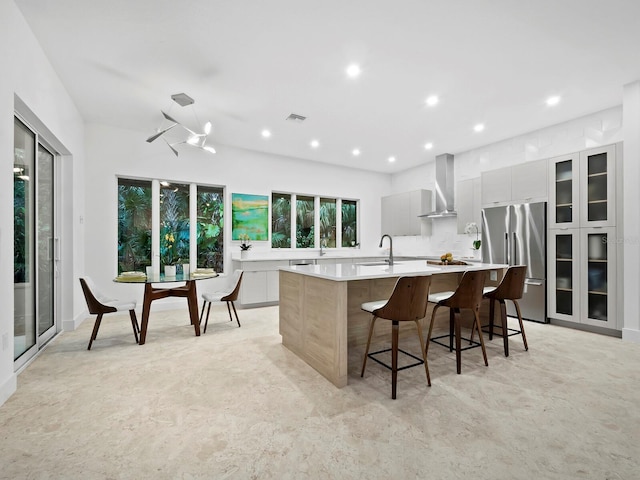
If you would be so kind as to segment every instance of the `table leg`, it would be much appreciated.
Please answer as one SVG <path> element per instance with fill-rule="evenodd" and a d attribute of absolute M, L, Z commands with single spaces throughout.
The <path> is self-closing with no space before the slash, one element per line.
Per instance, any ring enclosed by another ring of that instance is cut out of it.
<path fill-rule="evenodd" d="M 200 325 L 198 311 L 197 290 L 195 281 L 187 281 L 188 292 L 187 297 L 189 312 L 191 323 L 194 327 L 195 333 L 196 336 L 200 336 Z"/>
<path fill-rule="evenodd" d="M 141 326 L 140 335 L 139 345 L 143 345 L 145 343 L 148 324 L 149 319 L 150 307 L 152 299 L 152 286 L 150 283 L 146 283 L 145 286 L 143 303 L 142 318 L 142 322 Z"/>

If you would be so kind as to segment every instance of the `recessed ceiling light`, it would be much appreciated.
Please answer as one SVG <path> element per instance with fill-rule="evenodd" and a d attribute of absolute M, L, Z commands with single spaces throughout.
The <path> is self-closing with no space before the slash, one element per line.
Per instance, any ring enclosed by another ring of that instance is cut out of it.
<path fill-rule="evenodd" d="M 351 78 L 355 78 L 359 76 L 361 73 L 361 69 L 359 65 L 355 64 L 352 64 L 347 67 L 346 71 L 347 75 Z"/>
<path fill-rule="evenodd" d="M 390 156 L 388 159 L 389 162 L 392 163 L 396 161 L 396 158 L 394 156 Z"/>
<path fill-rule="evenodd" d="M 320 145 L 318 140 L 313 140 L 310 142 L 310 146 L 313 148 L 318 148 L 319 146 Z"/>
<path fill-rule="evenodd" d="M 361 153 L 361 151 L 357 148 L 352 150 L 352 155 L 355 156 L 359 156 Z"/>
<path fill-rule="evenodd" d="M 560 101 L 560 96 L 551 96 L 546 100 L 546 104 L 549 106 L 553 106 L 557 105 Z"/>
<path fill-rule="evenodd" d="M 484 130 L 485 128 L 484 124 L 478 124 L 473 127 L 473 128 L 475 132 L 480 132 Z"/>
<path fill-rule="evenodd" d="M 159 184 L 165 187 L 169 186 L 171 184 L 167 181 L 160 181 Z"/>
<path fill-rule="evenodd" d="M 431 150 L 433 147 L 433 143 L 429 142 L 424 145 L 424 148 L 427 150 Z"/>
<path fill-rule="evenodd" d="M 271 137 L 271 132 L 269 130 L 265 129 L 261 132 L 262 137 L 267 138 Z"/>
<path fill-rule="evenodd" d="M 429 106 L 435 106 L 437 103 L 438 105 L 439 100 L 438 96 L 434 95 L 430 95 L 426 100 L 426 104 Z"/>

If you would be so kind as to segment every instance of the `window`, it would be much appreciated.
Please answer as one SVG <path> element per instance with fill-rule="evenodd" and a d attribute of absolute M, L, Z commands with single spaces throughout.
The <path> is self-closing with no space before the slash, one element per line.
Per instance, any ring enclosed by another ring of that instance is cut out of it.
<path fill-rule="evenodd" d="M 272 197 L 272 215 L 271 222 L 272 248 L 291 248 L 292 242 L 295 248 L 319 248 L 354 247 L 358 245 L 357 218 L 358 201 L 306 195 L 301 195 L 273 192 Z M 292 230 L 295 222 L 295 239 L 292 239 Z"/>
<path fill-rule="evenodd" d="M 218 187 L 213 187 L 197 186 L 197 268 L 213 268 L 217 272 L 222 272 L 224 264 L 224 246 L 223 242 L 224 238 L 224 230 L 223 226 L 224 212 L 224 192 L 222 188 Z"/>
<path fill-rule="evenodd" d="M 154 268 L 194 261 L 197 268 L 212 268 L 219 272 L 224 272 L 224 187 L 219 187 L 176 183 L 160 182 L 159 195 L 156 199 L 152 193 L 152 184 L 159 181 L 118 178 L 118 272 L 135 270 L 144 271 L 145 267 L 155 263 Z M 156 258 L 152 260 L 152 244 L 158 241 L 159 253 L 155 252 Z M 152 231 L 152 217 L 159 218 L 159 229 Z M 191 225 L 195 225 L 195 246 L 191 240 Z M 191 218 L 191 211 L 196 212 Z"/>
<path fill-rule="evenodd" d="M 291 194 L 272 193 L 272 233 L 271 242 L 272 248 L 291 248 Z"/>
<path fill-rule="evenodd" d="M 320 243 L 323 247 L 332 248 L 336 248 L 336 200 L 334 199 L 320 198 L 320 208 L 319 212 L 320 216 L 319 220 L 320 224 Z"/>
<path fill-rule="evenodd" d="M 296 248 L 312 248 L 315 246 L 314 231 L 314 197 L 301 196 L 297 196 L 296 201 Z"/>
<path fill-rule="evenodd" d="M 152 194 L 151 181 L 145 181 L 126 179 L 118 179 L 118 275 L 123 271 L 143 270 L 146 266 L 151 265 L 151 238 L 152 212 L 151 203 Z"/>
<path fill-rule="evenodd" d="M 353 247 L 358 244 L 357 237 L 357 202 L 352 200 L 343 200 L 342 203 L 341 215 L 342 223 L 342 247 Z"/>
<path fill-rule="evenodd" d="M 160 251 L 161 265 L 175 265 L 181 263 L 189 263 L 189 245 L 190 241 L 189 220 L 189 185 L 181 184 L 173 184 L 166 182 L 162 182 L 160 192 Z"/>

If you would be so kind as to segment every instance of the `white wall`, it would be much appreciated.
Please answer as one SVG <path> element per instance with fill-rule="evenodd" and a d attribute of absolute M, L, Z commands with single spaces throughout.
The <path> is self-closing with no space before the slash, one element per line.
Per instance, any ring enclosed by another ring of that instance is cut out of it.
<path fill-rule="evenodd" d="M 55 147 L 71 154 L 65 157 L 64 202 L 67 210 L 63 215 L 73 215 L 73 210 L 80 200 L 74 187 L 82 175 L 82 165 L 84 161 L 84 137 L 83 122 L 80 115 L 18 9 L 12 1 L 1 1 L 0 6 L 0 57 L 4 63 L 0 80 L 0 303 L 2 310 L 0 321 L 0 405 L 16 390 L 13 354 L 13 223 L 13 120 L 16 95 L 27 108 L 26 116 L 39 119 L 48 129 L 49 137 Z M 61 321 L 74 316 L 74 310 L 72 280 L 82 268 L 83 242 L 80 232 L 72 232 L 70 223 L 63 237 L 63 256 Z"/>
<path fill-rule="evenodd" d="M 623 141 L 622 116 L 622 107 L 618 106 L 586 116 L 465 152 L 455 154 L 454 173 L 456 181 L 479 177 L 482 172 L 522 163 L 549 158 L 598 146 Z M 432 219 L 432 235 L 428 237 L 398 237 L 394 239 L 395 254 L 438 255 L 450 251 L 457 256 L 470 256 L 472 241 L 476 238 L 457 234 L 457 223 L 455 218 Z M 435 163 L 431 162 L 393 175 L 392 180 L 392 193 L 422 189 L 435 190 Z"/>
<path fill-rule="evenodd" d="M 187 183 L 191 182 L 226 186 L 226 220 L 230 220 L 230 197 L 232 193 L 245 193 L 271 196 L 271 191 L 278 191 L 336 197 L 356 198 L 360 200 L 360 238 L 362 250 L 376 249 L 380 236 L 380 196 L 388 194 L 391 187 L 391 175 L 362 171 L 217 145 L 215 155 L 187 146 L 178 146 L 181 155 L 176 158 L 163 141 L 146 144 L 145 139 L 152 132 L 139 132 L 103 125 L 91 124 L 86 126 L 86 143 L 88 162 L 85 172 L 86 200 L 84 213 L 86 237 L 86 273 L 109 294 L 119 298 L 135 298 L 141 305 L 143 292 L 141 285 L 115 284 L 111 281 L 117 273 L 117 176 L 163 179 Z M 225 269 L 231 268 L 231 254 L 238 246 L 231 243 L 231 228 L 225 228 Z M 152 303 L 152 310 L 174 306 L 184 307 L 184 299 L 169 298 Z M 224 279 L 199 281 L 198 291 L 215 289 Z M 269 242 L 252 242 L 256 251 L 270 249 Z"/>

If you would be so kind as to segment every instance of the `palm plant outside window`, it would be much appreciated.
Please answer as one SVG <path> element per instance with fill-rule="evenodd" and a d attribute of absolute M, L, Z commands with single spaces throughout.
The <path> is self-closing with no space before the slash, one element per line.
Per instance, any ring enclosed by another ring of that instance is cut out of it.
<path fill-rule="evenodd" d="M 118 272 L 133 270 L 145 271 L 145 267 L 152 264 L 152 236 L 159 237 L 159 266 L 190 263 L 190 223 L 196 222 L 196 262 L 198 268 L 213 268 L 217 272 L 224 272 L 224 187 L 195 185 L 196 194 L 194 199 L 190 200 L 191 185 L 163 182 L 160 188 L 159 203 L 154 204 L 152 196 L 152 180 L 145 180 L 118 178 Z M 158 231 L 152 232 L 152 211 L 160 215 L 160 226 Z M 190 219 L 190 201 L 196 201 L 196 215 Z"/>
<path fill-rule="evenodd" d="M 151 265 L 152 213 L 152 194 L 151 181 L 145 181 L 119 178 L 118 183 L 118 275 L 123 271 L 144 270 L 146 266 Z"/>
<path fill-rule="evenodd" d="M 291 194 L 272 193 L 272 237 L 271 242 L 272 248 L 291 248 Z"/>
<path fill-rule="evenodd" d="M 341 212 L 342 216 L 342 247 L 354 247 L 358 244 L 357 239 L 357 202 L 350 200 L 343 200 Z"/>
<path fill-rule="evenodd" d="M 319 216 L 320 220 L 320 241 L 322 246 L 328 248 L 336 248 L 336 200 L 332 199 L 320 198 L 320 205 Z"/>
<path fill-rule="evenodd" d="M 314 219 L 314 197 L 297 196 L 296 201 L 296 248 L 312 248 L 315 246 Z"/>

